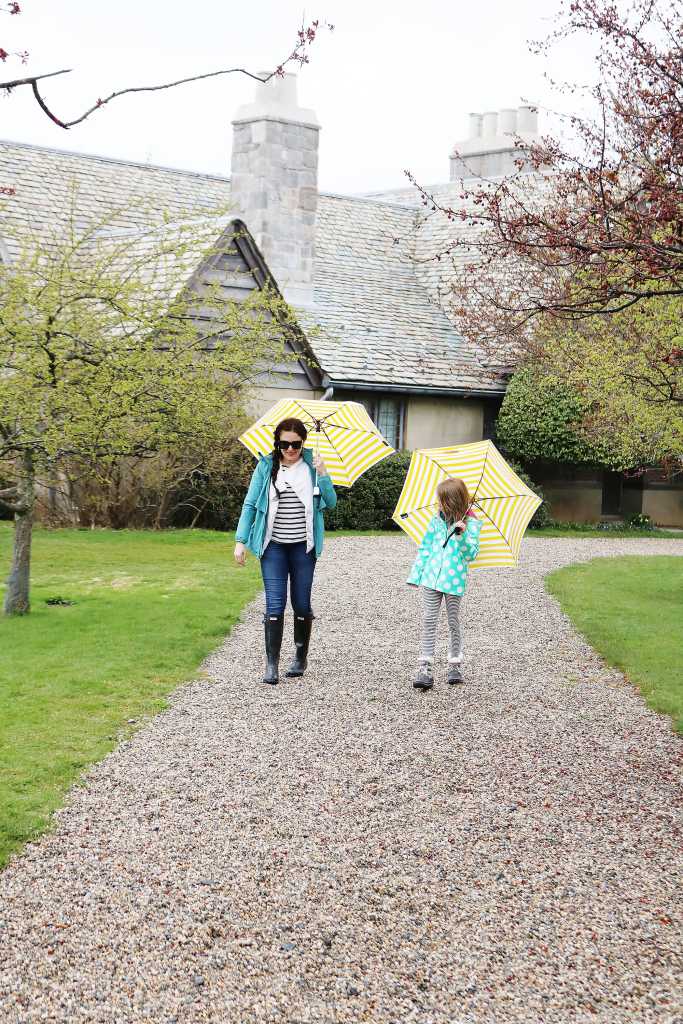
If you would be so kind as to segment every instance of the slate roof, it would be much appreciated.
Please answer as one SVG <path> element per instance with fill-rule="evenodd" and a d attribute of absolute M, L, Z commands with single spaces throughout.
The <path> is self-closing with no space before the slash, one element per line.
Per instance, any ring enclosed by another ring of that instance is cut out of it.
<path fill-rule="evenodd" d="M 374 193 L 368 193 L 367 197 L 375 201 L 396 203 L 412 211 L 415 217 L 414 248 L 414 259 L 418 280 L 433 302 L 448 312 L 450 286 L 456 271 L 475 258 L 462 247 L 452 252 L 448 252 L 456 236 L 463 241 L 474 240 L 481 229 L 475 226 L 471 219 L 451 221 L 438 209 L 434 211 L 425 206 L 417 189 L 411 186 Z M 459 211 L 465 210 L 474 218 L 479 211 L 471 199 L 462 199 L 463 186 L 460 180 L 449 182 L 425 186 L 425 191 L 444 207 Z M 521 188 L 525 189 L 530 178 L 536 193 L 540 198 L 546 186 L 543 177 L 530 172 L 516 176 Z M 492 177 L 487 180 L 493 188 L 502 178 Z M 484 179 L 477 179 L 474 183 L 477 187 L 485 185 Z"/>
<path fill-rule="evenodd" d="M 312 343 L 332 382 L 460 391 L 502 391 L 501 384 L 493 384 L 483 371 L 474 349 L 460 336 L 438 304 L 431 299 L 414 261 L 417 223 L 416 212 L 399 205 L 358 198 L 321 194 L 317 218 L 315 268 L 315 319 L 323 331 Z"/>
<path fill-rule="evenodd" d="M 301 323 L 317 323 L 320 329 L 311 335 L 312 346 L 323 369 L 334 384 L 439 391 L 500 393 L 504 386 L 491 380 L 479 362 L 475 349 L 460 337 L 438 303 L 439 285 L 429 277 L 441 272 L 415 263 L 428 249 L 422 214 L 408 206 L 402 195 L 396 202 L 381 198 L 345 197 L 320 193 L 316 229 L 314 310 L 301 311 Z M 17 251 L 2 223 L 48 235 L 49 227 L 67 218 L 73 180 L 78 183 L 78 211 L 90 220 L 114 207 L 131 206 L 127 221 L 132 231 L 141 226 L 151 198 L 161 210 L 205 212 L 230 202 L 230 178 L 0 141 L 0 186 L 12 186 L 17 191 L 0 204 L 0 237 L 12 257 Z M 228 215 L 217 220 L 217 236 L 230 219 Z"/>

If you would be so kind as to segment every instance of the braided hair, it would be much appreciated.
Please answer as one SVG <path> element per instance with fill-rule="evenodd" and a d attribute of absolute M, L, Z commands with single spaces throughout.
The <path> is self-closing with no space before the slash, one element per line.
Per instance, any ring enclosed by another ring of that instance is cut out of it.
<path fill-rule="evenodd" d="M 274 433 L 273 463 L 271 473 L 271 479 L 274 487 L 276 485 L 276 481 L 280 465 L 280 451 L 278 445 L 282 432 L 289 431 L 296 433 L 304 443 L 308 435 L 308 432 L 302 421 L 296 418 L 289 418 L 280 422 L 276 427 Z"/>

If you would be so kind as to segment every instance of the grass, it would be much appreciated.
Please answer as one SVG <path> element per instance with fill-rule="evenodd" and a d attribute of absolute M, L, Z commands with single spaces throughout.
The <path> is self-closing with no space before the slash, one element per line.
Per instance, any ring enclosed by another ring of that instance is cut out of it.
<path fill-rule="evenodd" d="M 233 535 L 202 531 L 175 532 L 52 530 L 37 529 L 34 536 L 32 610 L 28 617 L 0 618 L 0 866 L 13 851 L 46 827 L 51 813 L 62 801 L 64 793 L 85 767 L 112 749 L 130 720 L 158 713 L 174 686 L 195 674 L 200 663 L 237 621 L 241 610 L 260 588 L 257 559 L 249 558 L 246 570 L 236 568 L 232 558 Z M 11 550 L 11 525 L 0 521 L 0 581 L 6 576 Z M 69 606 L 48 606 L 46 600 L 55 596 L 74 602 Z"/>
<path fill-rule="evenodd" d="M 683 532 L 658 528 L 651 530 L 623 529 L 611 529 L 607 530 L 594 528 L 581 524 L 577 527 L 551 526 L 528 530 L 526 537 L 562 537 L 580 540 L 585 538 L 616 539 L 626 538 L 635 540 L 648 539 L 674 539 L 683 540 Z"/>
<path fill-rule="evenodd" d="M 656 528 L 652 530 L 620 529 L 598 529 L 585 524 L 580 524 L 569 526 L 559 525 L 527 530 L 526 536 L 532 538 L 556 537 L 569 538 L 580 540 L 584 538 L 617 539 L 625 538 L 634 540 L 647 539 L 675 539 L 683 541 L 683 531 L 679 531 Z M 342 536 L 399 536 L 401 532 L 399 526 L 394 529 L 380 530 L 353 530 L 347 529 L 327 531 L 326 536 L 330 538 Z"/>
<path fill-rule="evenodd" d="M 559 601 L 563 610 L 596 650 L 638 687 L 651 708 L 671 716 L 677 730 L 683 734 L 683 691 L 681 611 L 683 607 L 683 557 L 657 556 L 626 556 L 615 558 L 600 558 L 584 564 L 566 567 L 550 575 L 546 582 L 547 588 Z"/>

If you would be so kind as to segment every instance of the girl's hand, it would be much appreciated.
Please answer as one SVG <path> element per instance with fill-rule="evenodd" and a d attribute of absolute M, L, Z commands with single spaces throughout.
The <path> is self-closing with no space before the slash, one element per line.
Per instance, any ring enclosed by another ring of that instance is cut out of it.
<path fill-rule="evenodd" d="M 454 529 L 455 527 L 456 532 L 460 533 L 466 531 L 466 525 L 465 521 L 461 520 L 454 524 Z"/>
<path fill-rule="evenodd" d="M 246 546 L 242 543 L 238 542 L 235 546 L 234 553 L 234 557 L 236 562 L 238 566 L 244 566 L 246 561 Z"/>
<path fill-rule="evenodd" d="M 327 469 L 323 460 L 319 453 L 315 453 L 313 460 L 313 464 L 319 477 L 327 475 Z"/>

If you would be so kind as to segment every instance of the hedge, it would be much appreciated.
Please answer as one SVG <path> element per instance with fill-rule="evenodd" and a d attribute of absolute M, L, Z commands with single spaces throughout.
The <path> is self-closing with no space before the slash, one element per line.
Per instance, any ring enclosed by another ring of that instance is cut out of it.
<path fill-rule="evenodd" d="M 367 472 L 350 488 L 337 488 L 338 503 L 336 509 L 325 512 L 325 522 L 327 530 L 384 530 L 399 529 L 391 517 L 403 487 L 411 456 L 410 452 L 401 452 L 385 459 Z"/>
<path fill-rule="evenodd" d="M 337 487 L 338 502 L 336 509 L 324 511 L 326 527 L 329 531 L 350 530 L 363 531 L 400 529 L 391 517 L 399 498 L 409 468 L 411 452 L 400 452 L 385 459 L 361 476 L 351 488 Z M 227 531 L 235 529 L 255 460 L 239 445 L 235 450 L 231 472 L 224 477 L 208 480 L 202 477 L 196 493 L 188 489 L 174 515 L 172 525 L 179 527 L 188 525 L 198 505 L 204 505 L 204 510 L 195 524 L 202 527 Z M 552 522 L 548 506 L 545 500 L 530 522 L 530 528 L 539 528 Z M 543 498 L 541 489 L 518 464 L 511 462 L 512 468 L 533 491 Z"/>
<path fill-rule="evenodd" d="M 621 467 L 619 456 L 606 439 L 599 443 L 590 443 L 581 436 L 581 425 L 587 409 L 584 399 L 574 390 L 563 382 L 546 375 L 538 368 L 524 367 L 515 373 L 509 383 L 496 423 L 496 435 L 500 443 L 512 457 L 528 463 L 541 459 L 557 463 L 582 463 L 603 465 L 617 469 Z"/>

